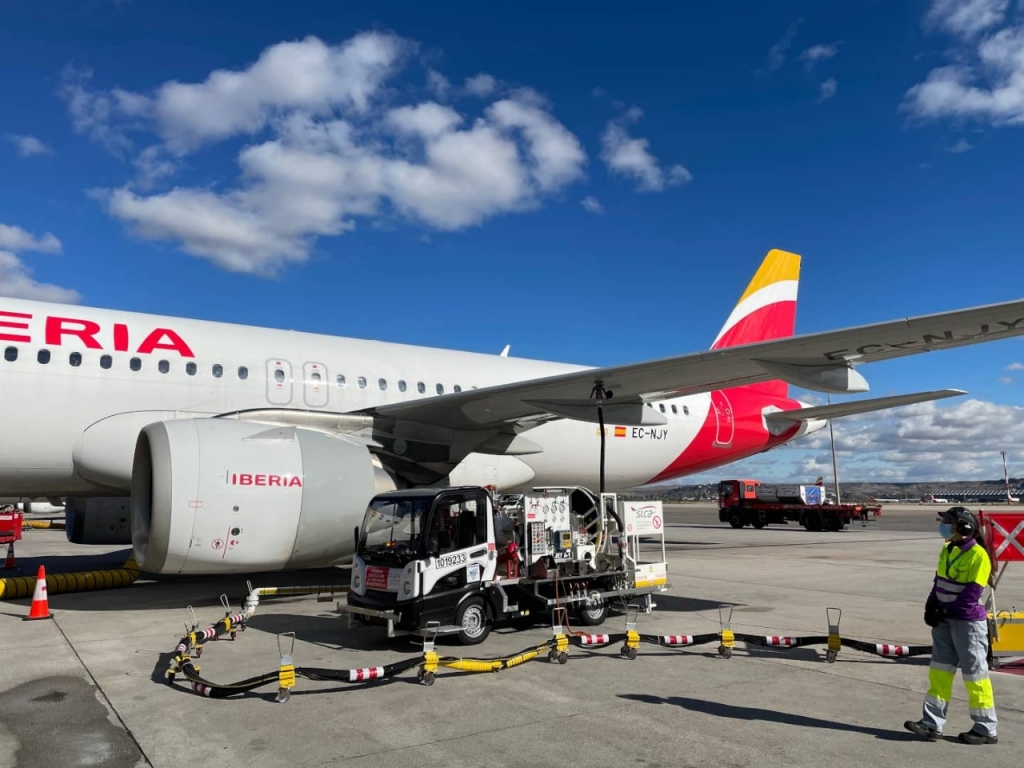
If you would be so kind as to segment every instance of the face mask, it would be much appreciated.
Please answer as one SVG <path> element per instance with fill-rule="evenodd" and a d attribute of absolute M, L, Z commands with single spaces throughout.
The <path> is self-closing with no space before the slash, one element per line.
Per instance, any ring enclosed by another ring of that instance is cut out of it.
<path fill-rule="evenodd" d="M 942 538 L 948 541 L 953 535 L 952 524 L 948 523 L 941 523 L 938 527 L 939 533 Z"/>

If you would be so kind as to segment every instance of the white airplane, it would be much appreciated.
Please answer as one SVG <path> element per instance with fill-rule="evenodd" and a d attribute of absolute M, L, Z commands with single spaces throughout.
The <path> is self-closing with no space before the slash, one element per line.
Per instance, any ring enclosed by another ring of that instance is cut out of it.
<path fill-rule="evenodd" d="M 708 351 L 638 363 L 598 368 L 167 317 L 0 298 L 0 388 L 4 402 L 0 419 L 0 497 L 67 499 L 68 538 L 77 543 L 132 543 L 137 562 L 148 573 L 206 574 L 268 571 L 336 564 L 352 556 L 354 533 L 373 494 L 398 487 L 455 484 L 492 485 L 501 493 L 548 485 L 599 486 L 600 418 L 605 422 L 607 491 L 683 476 L 759 453 L 821 428 L 829 418 L 964 394 L 961 390 L 943 390 L 810 407 L 788 396 L 788 384 L 831 393 L 867 392 L 867 383 L 855 365 L 1024 334 L 1024 300 L 803 336 L 794 336 L 800 256 L 771 250 Z"/>

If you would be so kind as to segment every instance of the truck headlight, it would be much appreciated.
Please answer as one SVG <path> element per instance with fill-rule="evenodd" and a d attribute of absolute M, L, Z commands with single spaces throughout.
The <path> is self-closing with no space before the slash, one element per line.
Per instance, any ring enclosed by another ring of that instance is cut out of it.
<path fill-rule="evenodd" d="M 402 589 L 403 595 L 407 597 L 411 595 L 413 590 L 412 583 L 410 580 L 404 580 L 402 584 Z"/>
<path fill-rule="evenodd" d="M 361 589 L 361 578 L 359 572 L 353 572 L 352 583 L 353 589 L 357 590 Z"/>

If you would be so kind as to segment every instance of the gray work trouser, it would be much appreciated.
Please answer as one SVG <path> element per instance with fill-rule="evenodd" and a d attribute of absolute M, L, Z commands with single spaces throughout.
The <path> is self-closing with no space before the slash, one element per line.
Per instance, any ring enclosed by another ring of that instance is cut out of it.
<path fill-rule="evenodd" d="M 988 672 L 987 656 L 988 650 L 988 627 L 986 621 L 947 620 L 932 629 L 933 648 L 929 673 L 930 686 L 923 705 L 923 723 L 941 733 L 946 721 L 956 670 L 960 667 L 969 700 L 969 711 L 974 724 L 972 730 L 988 736 L 996 736 L 997 720 L 991 683 Z"/>

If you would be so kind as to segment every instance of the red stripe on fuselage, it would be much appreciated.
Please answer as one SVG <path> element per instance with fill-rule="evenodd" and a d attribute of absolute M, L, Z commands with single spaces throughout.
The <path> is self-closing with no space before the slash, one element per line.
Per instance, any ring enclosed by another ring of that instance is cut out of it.
<path fill-rule="evenodd" d="M 714 444 L 718 433 L 718 422 L 714 405 L 710 407 L 704 422 L 694 439 L 670 465 L 647 483 L 653 483 L 698 472 L 738 460 L 784 443 L 800 429 L 798 423 L 781 435 L 772 435 L 765 429 L 762 418 L 762 409 L 772 404 L 783 410 L 792 410 L 800 408 L 800 403 L 787 398 L 767 397 L 763 391 L 758 389 L 762 384 L 723 390 L 731 406 L 735 424 L 732 442 L 729 446 L 720 447 Z"/>

